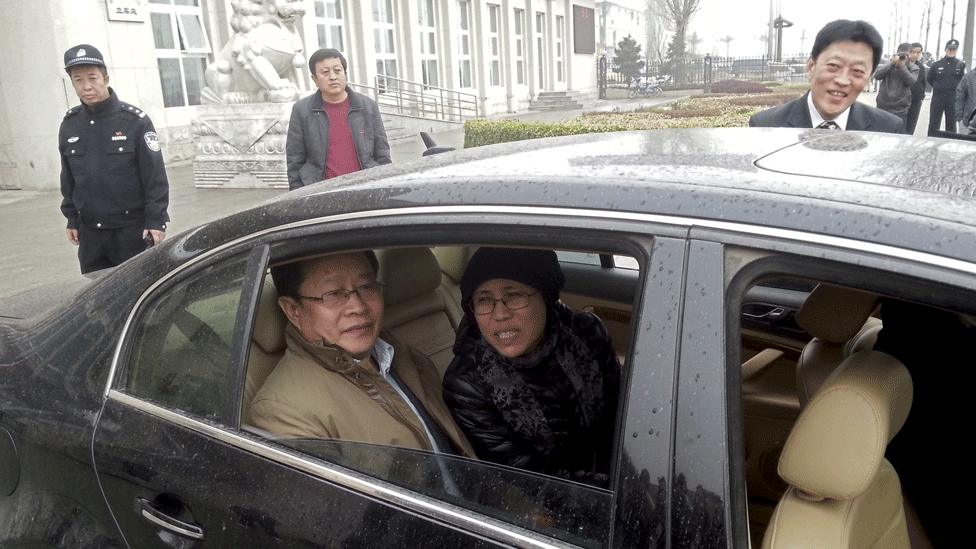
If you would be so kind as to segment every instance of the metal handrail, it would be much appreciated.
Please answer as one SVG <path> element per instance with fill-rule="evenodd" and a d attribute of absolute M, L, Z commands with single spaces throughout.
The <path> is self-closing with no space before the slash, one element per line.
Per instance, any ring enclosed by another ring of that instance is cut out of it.
<path fill-rule="evenodd" d="M 479 117 L 477 95 L 424 84 L 385 75 L 375 75 L 374 87 L 350 82 L 349 85 L 361 90 L 368 91 L 372 95 L 383 112 L 418 118 L 429 119 L 451 122 L 462 122 L 467 119 Z"/>

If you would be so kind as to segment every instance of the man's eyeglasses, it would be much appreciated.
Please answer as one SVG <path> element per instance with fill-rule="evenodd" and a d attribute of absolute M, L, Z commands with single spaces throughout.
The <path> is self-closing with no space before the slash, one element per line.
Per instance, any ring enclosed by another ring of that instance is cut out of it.
<path fill-rule="evenodd" d="M 320 297 L 306 296 L 299 294 L 297 297 L 304 299 L 321 302 L 325 307 L 336 308 L 341 307 L 347 304 L 354 293 L 363 301 L 373 301 L 378 299 L 382 296 L 383 284 L 377 281 L 373 281 L 359 286 L 351 290 L 343 289 L 339 289 L 323 293 Z"/>
<path fill-rule="evenodd" d="M 497 303 L 502 302 L 508 310 L 512 311 L 526 308 L 529 304 L 529 298 L 539 292 L 525 293 L 527 292 L 510 292 L 505 294 L 499 299 L 485 296 L 472 300 L 472 309 L 476 315 L 485 315 L 493 312 Z"/>

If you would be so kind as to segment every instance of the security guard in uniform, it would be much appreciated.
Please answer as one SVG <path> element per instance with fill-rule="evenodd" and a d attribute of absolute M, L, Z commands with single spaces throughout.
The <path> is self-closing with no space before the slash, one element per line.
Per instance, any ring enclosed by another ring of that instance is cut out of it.
<path fill-rule="evenodd" d="M 58 135 L 61 160 L 61 211 L 67 219 L 67 239 L 80 248 L 78 254 L 82 274 L 117 265 L 164 239 L 166 230 L 169 186 L 157 135 L 148 116 L 138 108 L 120 101 L 112 88 L 108 87 L 109 78 L 103 56 L 92 45 L 83 44 L 67 49 L 64 55 L 65 69 L 82 104 L 67 110 Z"/>
<path fill-rule="evenodd" d="M 956 133 L 956 124 L 955 105 L 956 89 L 965 72 L 965 63 L 955 57 L 959 44 L 958 40 L 950 39 L 945 46 L 945 57 L 929 66 L 927 80 L 933 89 L 931 100 L 928 136 L 938 135 L 943 115 L 945 115 L 945 131 Z"/>

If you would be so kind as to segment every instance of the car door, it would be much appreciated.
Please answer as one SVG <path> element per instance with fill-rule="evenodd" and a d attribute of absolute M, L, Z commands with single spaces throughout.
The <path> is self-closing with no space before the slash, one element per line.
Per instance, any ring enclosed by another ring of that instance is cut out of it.
<path fill-rule="evenodd" d="M 315 471 L 316 467 L 283 448 L 272 448 L 234 427 L 239 422 L 242 348 L 233 342 L 247 339 L 259 284 L 267 258 L 267 246 L 228 257 L 219 257 L 159 286 L 131 319 L 131 337 L 121 351 L 121 367 L 100 415 L 94 438 L 94 460 L 105 498 L 127 543 L 132 547 L 245 546 L 382 546 L 394 539 L 421 539 L 435 546 L 482 546 L 490 543 L 338 486 L 321 477 L 341 478 L 368 493 L 388 489 L 344 471 Z M 306 472 L 290 464 L 301 463 Z M 323 473 L 317 478 L 308 471 Z"/>

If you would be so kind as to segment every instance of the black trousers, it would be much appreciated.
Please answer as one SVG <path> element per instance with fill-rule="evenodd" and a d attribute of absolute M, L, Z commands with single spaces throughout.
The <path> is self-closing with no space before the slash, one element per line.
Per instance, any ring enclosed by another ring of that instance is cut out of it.
<path fill-rule="evenodd" d="M 917 124 L 923 99 L 919 98 L 920 99 L 913 99 L 908 112 L 906 133 L 909 135 L 913 135 L 917 126 Z"/>
<path fill-rule="evenodd" d="M 80 223 L 79 228 L 79 243 L 78 256 L 82 274 L 118 265 L 146 249 L 146 245 L 142 238 L 143 226 L 137 225 L 112 229 L 103 229 Z"/>
<path fill-rule="evenodd" d="M 954 94 L 933 93 L 931 101 L 928 135 L 931 136 L 940 129 L 943 113 L 945 116 L 945 130 L 952 133 L 956 132 L 955 99 Z"/>

